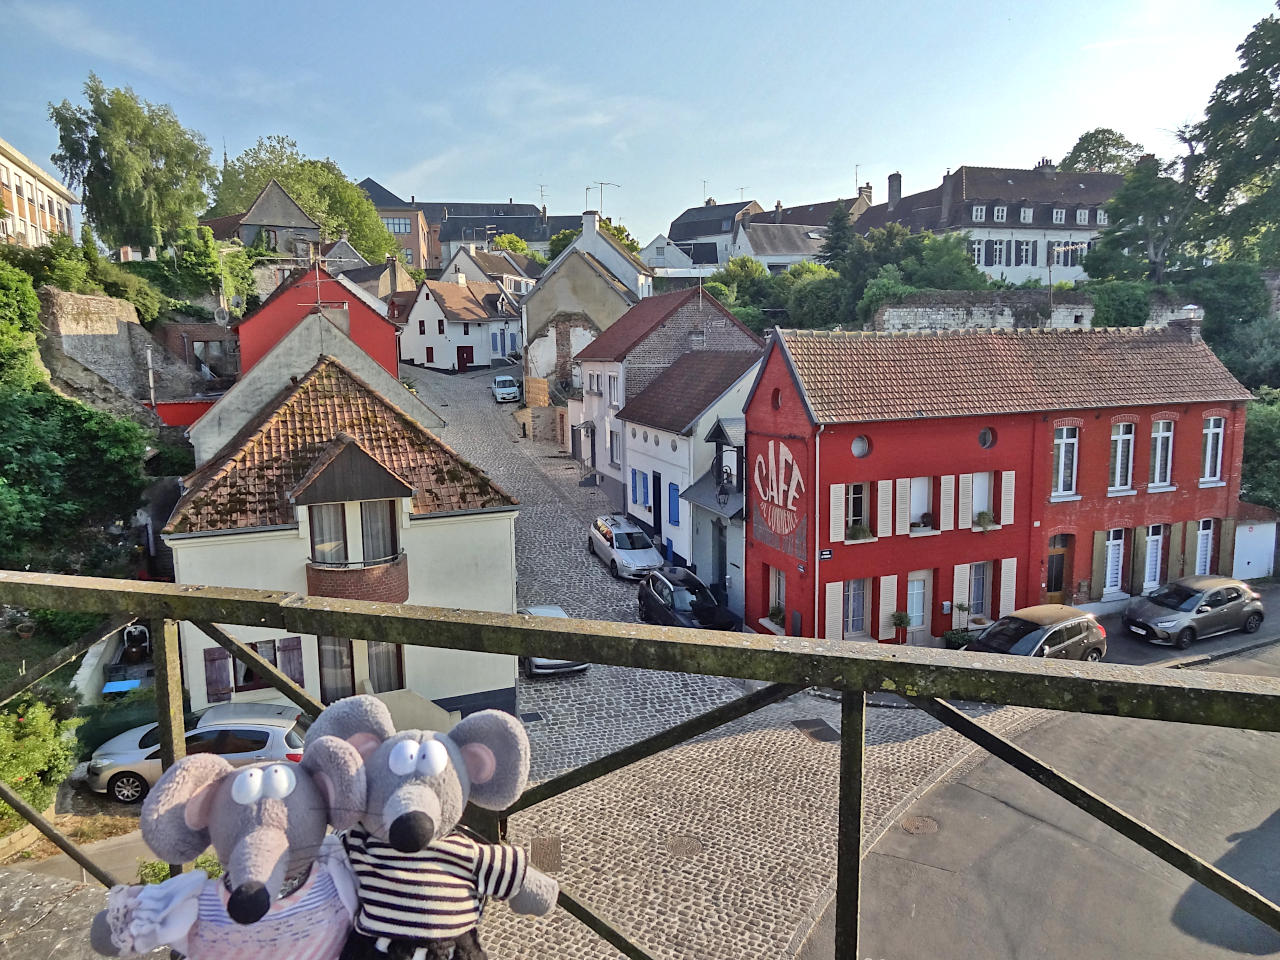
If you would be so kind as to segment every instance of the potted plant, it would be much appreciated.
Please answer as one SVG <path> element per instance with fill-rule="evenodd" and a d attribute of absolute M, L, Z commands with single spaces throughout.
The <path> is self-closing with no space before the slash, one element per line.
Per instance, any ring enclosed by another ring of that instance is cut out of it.
<path fill-rule="evenodd" d="M 769 620 L 779 627 L 783 627 L 785 622 L 785 615 L 782 606 L 775 604 L 770 609 L 768 615 Z"/>
<path fill-rule="evenodd" d="M 995 519 L 993 513 L 988 510 L 983 510 L 978 513 L 974 522 L 977 527 L 984 531 L 988 530 L 995 526 Z"/>
<path fill-rule="evenodd" d="M 972 639 L 972 634 L 968 630 L 961 628 L 953 628 L 943 632 L 942 639 L 946 648 L 956 650 L 960 649 L 967 645 Z"/>
<path fill-rule="evenodd" d="M 872 538 L 871 530 L 865 524 L 857 523 L 847 525 L 844 538 L 848 541 L 854 541 L 867 540 Z"/>
<path fill-rule="evenodd" d="M 911 626 L 911 615 L 905 611 L 895 611 L 891 616 L 891 622 L 895 630 L 895 638 L 893 642 L 900 644 L 906 644 L 906 633 L 907 628 Z"/>

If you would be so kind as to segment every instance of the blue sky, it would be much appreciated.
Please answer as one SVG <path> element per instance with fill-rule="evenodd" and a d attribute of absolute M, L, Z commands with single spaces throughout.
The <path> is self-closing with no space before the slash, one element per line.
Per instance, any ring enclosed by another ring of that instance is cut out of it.
<path fill-rule="evenodd" d="M 608 180 L 602 207 L 645 242 L 706 193 L 720 200 L 754 198 L 767 208 L 850 196 L 868 180 L 881 202 L 888 173 L 902 171 L 905 194 L 935 185 L 947 168 L 962 164 L 1032 166 L 1043 154 L 1058 160 L 1085 129 L 1110 125 L 1162 155 L 1175 152 L 1171 130 L 1198 117 L 1216 81 L 1235 67 L 1235 47 L 1273 5 L 1261 0 L 1039 3 L 700 3 L 632 5 L 591 2 L 366 5 L 347 2 L 91 3 L 0 0 L 5 37 L 0 77 L 0 135 L 41 163 L 57 145 L 45 104 L 78 95 L 89 70 L 154 102 L 170 102 L 185 125 L 201 131 L 219 158 L 224 138 L 232 156 L 264 134 L 287 133 L 310 155 L 332 157 L 355 181 L 369 175 L 402 195 L 435 200 L 537 200 L 543 183 L 551 213 L 579 213 L 587 183 Z"/>

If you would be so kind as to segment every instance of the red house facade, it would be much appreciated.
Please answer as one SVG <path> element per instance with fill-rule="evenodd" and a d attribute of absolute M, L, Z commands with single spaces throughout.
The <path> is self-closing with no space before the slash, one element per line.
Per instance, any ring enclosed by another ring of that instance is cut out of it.
<path fill-rule="evenodd" d="M 746 406 L 747 522 L 745 562 L 747 625 L 756 630 L 835 639 L 894 640 L 894 613 L 908 614 L 907 641 L 925 645 L 948 630 L 1042 601 L 1099 605 L 1098 609 L 1170 579 L 1199 572 L 1231 572 L 1246 405 L 1250 396 L 1200 340 L 1198 326 L 1186 323 L 1159 328 L 1100 330 L 989 330 L 907 334 L 777 331 Z"/>
<path fill-rule="evenodd" d="M 320 267 L 316 266 L 294 272 L 252 313 L 241 320 L 235 328 L 240 340 L 240 368 L 242 376 L 267 353 L 305 316 L 319 308 L 342 327 L 352 340 L 394 376 L 398 376 L 397 326 L 372 305 L 374 299 L 354 285 L 335 278 Z"/>

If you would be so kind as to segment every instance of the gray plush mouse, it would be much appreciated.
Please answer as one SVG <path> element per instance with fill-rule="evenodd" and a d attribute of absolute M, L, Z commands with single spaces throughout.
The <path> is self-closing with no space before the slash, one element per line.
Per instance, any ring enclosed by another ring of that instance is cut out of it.
<path fill-rule="evenodd" d="M 558 883 L 528 864 L 525 850 L 508 844 L 492 844 L 477 840 L 457 826 L 469 801 L 489 810 L 501 810 L 518 798 L 528 780 L 529 744 L 523 726 L 514 716 L 491 709 L 467 716 L 446 734 L 421 730 L 395 732 L 387 706 L 372 696 L 356 696 L 333 703 L 308 732 L 308 741 L 333 736 L 353 744 L 364 756 L 367 795 L 360 822 L 342 835 L 357 882 L 359 910 L 342 960 L 485 960 L 476 930 L 485 897 L 504 899 L 515 912 L 536 915 L 549 914 L 558 897 Z"/>
<path fill-rule="evenodd" d="M 339 830 L 355 824 L 366 803 L 364 764 L 357 748 L 335 737 L 318 737 L 307 743 L 302 762 L 272 761 L 234 768 L 219 755 L 204 753 L 185 757 L 167 770 L 145 800 L 141 814 L 142 837 L 157 856 L 170 863 L 191 861 L 211 844 L 225 870 L 222 878 L 210 879 L 199 869 L 156 885 L 114 887 L 108 895 L 108 907 L 95 918 L 90 939 L 96 952 L 109 956 L 140 954 L 165 944 L 195 960 L 335 960 L 347 939 L 355 911 L 355 886 L 337 837 L 325 835 L 330 824 Z"/>

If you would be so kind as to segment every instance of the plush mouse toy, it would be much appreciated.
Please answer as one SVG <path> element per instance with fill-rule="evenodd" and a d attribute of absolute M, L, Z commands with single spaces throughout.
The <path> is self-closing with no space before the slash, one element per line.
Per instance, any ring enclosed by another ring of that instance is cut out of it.
<path fill-rule="evenodd" d="M 504 899 L 516 913 L 546 915 L 556 905 L 558 883 L 529 865 L 525 851 L 512 845 L 480 842 L 457 826 L 469 801 L 489 810 L 501 810 L 518 798 L 528 781 L 529 743 L 522 724 L 509 714 L 490 709 L 470 715 L 445 734 L 422 730 L 395 731 L 386 705 L 372 696 L 355 696 L 332 704 L 309 731 L 307 743 L 333 737 L 352 743 L 365 757 L 366 803 L 358 823 L 342 836 L 357 881 L 359 910 L 342 960 L 486 960 L 476 930 L 485 896 Z"/>
<path fill-rule="evenodd" d="M 157 856 L 170 863 L 191 861 L 211 844 L 225 870 L 222 878 L 210 879 L 199 869 L 151 886 L 116 886 L 108 893 L 108 907 L 95 918 L 90 938 L 95 951 L 108 956 L 141 954 L 165 944 L 195 960 L 336 960 L 348 936 L 355 911 L 355 886 L 337 837 L 325 835 L 329 824 L 340 830 L 354 824 L 366 804 L 363 760 L 354 746 L 334 737 L 318 737 L 307 744 L 302 762 L 275 761 L 234 768 L 219 755 L 205 753 L 185 757 L 165 772 L 144 803 L 141 815 L 142 837 Z"/>

